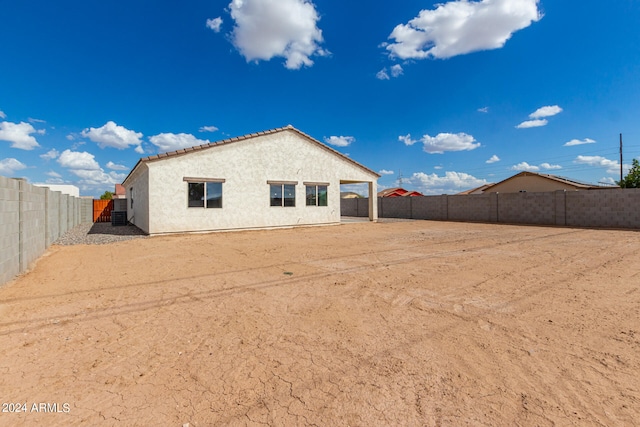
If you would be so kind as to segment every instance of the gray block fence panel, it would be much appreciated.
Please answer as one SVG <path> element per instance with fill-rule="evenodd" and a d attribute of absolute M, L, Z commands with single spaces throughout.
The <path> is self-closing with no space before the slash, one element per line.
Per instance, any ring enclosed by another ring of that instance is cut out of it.
<path fill-rule="evenodd" d="M 0 176 L 0 285 L 12 280 L 15 276 L 28 269 L 30 265 L 42 255 L 47 247 L 51 244 L 67 230 L 83 222 L 91 222 L 93 199 L 81 199 L 56 192 L 44 187 L 37 187 L 30 184 L 24 179 L 14 179 Z"/>
<path fill-rule="evenodd" d="M 524 224 L 611 228 L 640 229 L 640 189 L 614 189 L 600 190 L 560 191 L 533 193 L 495 193 L 476 195 L 448 195 L 393 198 L 378 198 L 378 212 L 380 218 L 410 218 L 415 219 Z M 342 211 L 351 216 L 368 216 L 368 198 L 342 200 Z"/>
<path fill-rule="evenodd" d="M 491 198 L 489 194 L 484 194 L 482 195 L 460 195 L 448 196 L 448 219 L 456 221 L 468 221 L 489 222 L 492 217 L 492 213 Z"/>
<path fill-rule="evenodd" d="M 389 197 L 385 198 L 378 198 L 381 202 L 381 207 L 379 207 L 379 215 L 388 218 L 411 218 L 411 200 L 414 197 Z M 381 215 L 380 212 L 384 212 Z"/>
<path fill-rule="evenodd" d="M 356 198 L 353 198 L 349 199 L 341 199 L 341 216 L 349 216 L 353 217 L 357 216 L 357 200 Z"/>
<path fill-rule="evenodd" d="M 500 222 L 509 223 L 552 225 L 556 225 L 555 192 L 534 193 L 526 192 L 524 193 L 507 193 L 499 194 L 499 201 L 498 216 Z"/>
<path fill-rule="evenodd" d="M 567 192 L 566 197 L 566 225 L 573 226 L 620 228 L 640 228 L 640 189 L 621 189 L 617 190 L 602 190 L 583 192 Z"/>

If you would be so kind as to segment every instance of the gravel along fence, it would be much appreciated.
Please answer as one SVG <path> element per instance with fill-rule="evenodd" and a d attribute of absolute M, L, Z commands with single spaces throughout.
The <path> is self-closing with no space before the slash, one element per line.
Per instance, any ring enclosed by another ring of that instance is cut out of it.
<path fill-rule="evenodd" d="M 83 223 L 69 230 L 57 240 L 53 244 L 65 245 L 88 244 L 98 245 L 111 243 L 139 238 L 143 238 L 147 237 L 145 233 L 136 227 L 131 225 L 121 226 L 113 226 L 109 223 Z"/>

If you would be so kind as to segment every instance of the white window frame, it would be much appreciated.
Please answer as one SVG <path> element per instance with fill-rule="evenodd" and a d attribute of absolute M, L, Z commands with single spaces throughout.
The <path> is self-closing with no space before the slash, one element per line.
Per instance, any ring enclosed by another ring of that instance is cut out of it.
<path fill-rule="evenodd" d="M 328 193 L 329 183 L 323 182 L 302 182 L 305 186 L 305 206 L 314 207 L 328 207 Z M 327 197 L 325 206 L 320 204 L 319 193 L 319 187 L 327 187 Z M 307 197 L 307 188 L 314 187 L 315 189 L 315 204 L 308 204 Z"/>
<path fill-rule="evenodd" d="M 186 177 L 183 177 L 183 181 L 187 183 L 186 195 L 187 197 L 187 208 L 190 209 L 192 208 L 197 209 L 222 209 L 224 205 L 223 204 L 223 185 L 226 181 L 225 179 L 215 178 Z M 207 183 L 217 183 L 221 184 L 220 206 L 216 206 L 210 207 L 207 206 Z M 189 193 L 189 184 L 203 184 L 204 189 L 203 198 L 203 206 L 190 206 Z"/>
<path fill-rule="evenodd" d="M 280 207 L 289 208 L 293 207 L 294 208 L 296 207 L 297 191 L 297 187 L 298 181 L 266 181 L 269 186 L 269 206 L 277 208 Z M 281 186 L 281 191 L 280 189 L 282 195 L 281 200 L 281 205 L 272 205 L 271 188 L 273 186 Z M 285 202 L 286 198 L 285 197 L 285 186 L 293 186 L 293 191 L 294 189 L 293 196 L 294 194 L 293 201 L 293 205 L 286 205 Z"/>

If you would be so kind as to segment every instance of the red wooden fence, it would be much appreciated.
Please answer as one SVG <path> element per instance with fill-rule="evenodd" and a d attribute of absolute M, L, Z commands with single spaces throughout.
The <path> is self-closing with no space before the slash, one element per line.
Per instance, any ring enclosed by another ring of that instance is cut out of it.
<path fill-rule="evenodd" d="M 113 200 L 97 200 L 93 199 L 93 222 L 111 222 L 111 213 L 113 209 Z"/>

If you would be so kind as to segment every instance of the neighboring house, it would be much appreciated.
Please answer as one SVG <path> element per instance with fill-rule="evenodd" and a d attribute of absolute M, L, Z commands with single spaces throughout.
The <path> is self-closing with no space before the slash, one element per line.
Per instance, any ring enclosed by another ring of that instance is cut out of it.
<path fill-rule="evenodd" d="M 383 190 L 378 193 L 378 197 L 406 197 L 423 196 L 423 194 L 417 191 L 408 190 L 398 187 L 392 188 Z"/>
<path fill-rule="evenodd" d="M 64 194 L 76 197 L 80 197 L 80 190 L 77 186 L 64 184 L 57 184 L 37 183 L 32 184 L 38 187 L 46 187 L 50 189 L 50 191 L 58 191 Z"/>
<path fill-rule="evenodd" d="M 609 186 L 598 186 L 584 183 L 553 175 L 524 171 L 497 183 L 471 190 L 458 194 L 476 194 L 499 193 L 528 192 L 545 192 L 562 190 L 569 191 L 584 190 L 605 189 L 620 188 Z"/>
<path fill-rule="evenodd" d="M 129 221 L 147 233 L 152 234 L 327 224 L 340 223 L 340 184 L 368 183 L 369 194 L 376 194 L 378 174 L 291 126 L 275 129 L 140 159 L 123 183 L 127 194 L 127 216 Z M 372 197 L 369 203 L 370 220 L 377 221 L 377 204 Z"/>
<path fill-rule="evenodd" d="M 125 187 L 121 184 L 115 184 L 115 190 L 113 194 L 112 199 L 125 199 L 126 197 L 126 192 Z"/>
<path fill-rule="evenodd" d="M 357 193 L 353 192 L 341 192 L 340 195 L 341 199 L 345 199 L 362 198 L 363 196 Z"/>
<path fill-rule="evenodd" d="M 478 187 L 468 190 L 458 193 L 455 194 L 458 195 L 466 195 L 477 194 L 481 194 L 489 187 L 495 184 L 491 183 L 488 183 Z"/>

